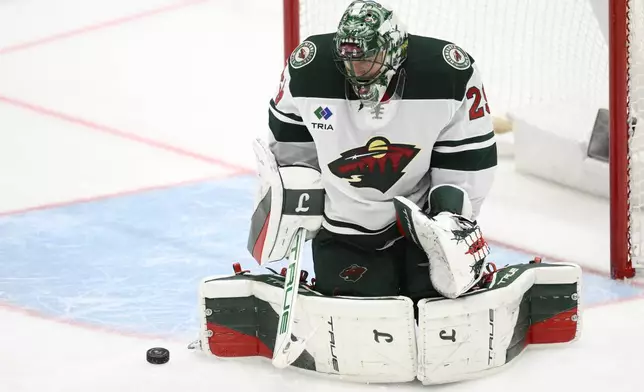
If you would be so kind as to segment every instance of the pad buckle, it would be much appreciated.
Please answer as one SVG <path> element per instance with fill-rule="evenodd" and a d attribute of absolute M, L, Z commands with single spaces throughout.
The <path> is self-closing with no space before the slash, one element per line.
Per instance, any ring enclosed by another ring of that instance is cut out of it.
<path fill-rule="evenodd" d="M 305 270 L 301 270 L 300 273 L 300 284 L 302 284 L 311 288 L 313 287 L 315 280 L 316 279 L 312 277 L 310 285 L 307 280 L 309 273 Z M 283 267 L 280 272 L 281 277 L 286 277 L 287 268 Z"/>
<path fill-rule="evenodd" d="M 243 270 L 240 263 L 239 262 L 235 262 L 234 264 L 233 262 L 233 268 L 235 275 L 243 275 L 247 273 L 250 273 L 250 270 Z"/>

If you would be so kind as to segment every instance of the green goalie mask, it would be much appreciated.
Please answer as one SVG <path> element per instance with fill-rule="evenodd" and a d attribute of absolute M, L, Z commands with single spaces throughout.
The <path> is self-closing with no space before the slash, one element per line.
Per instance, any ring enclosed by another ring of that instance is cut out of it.
<path fill-rule="evenodd" d="M 408 38 L 405 30 L 395 17 L 393 11 L 389 10 L 379 3 L 372 0 L 356 0 L 351 3 L 343 14 L 334 38 L 334 51 L 336 64 L 352 86 L 355 92 L 365 104 L 377 104 L 382 98 L 390 81 L 406 58 Z"/>

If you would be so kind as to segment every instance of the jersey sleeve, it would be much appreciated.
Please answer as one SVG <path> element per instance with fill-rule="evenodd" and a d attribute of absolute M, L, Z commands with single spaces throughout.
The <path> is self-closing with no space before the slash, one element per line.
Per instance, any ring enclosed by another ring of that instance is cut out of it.
<path fill-rule="evenodd" d="M 289 66 L 287 63 L 282 74 L 278 94 L 270 101 L 269 114 L 269 125 L 270 131 L 268 137 L 269 147 L 274 155 L 279 166 L 292 165 L 303 165 L 319 169 L 316 148 L 312 137 L 301 116 L 296 102 L 291 93 L 291 80 Z"/>
<path fill-rule="evenodd" d="M 459 186 L 468 192 L 472 204 L 474 219 L 478 216 L 482 204 L 492 185 L 497 164 L 497 151 L 492 121 L 480 74 L 474 63 L 473 71 L 467 83 L 465 94 L 450 123 L 443 129 L 433 147 L 430 169 L 431 185 L 450 184 Z"/>

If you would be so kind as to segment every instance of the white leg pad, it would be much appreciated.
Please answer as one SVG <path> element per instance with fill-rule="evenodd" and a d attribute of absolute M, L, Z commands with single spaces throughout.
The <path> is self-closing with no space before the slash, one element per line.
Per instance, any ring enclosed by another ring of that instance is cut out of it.
<path fill-rule="evenodd" d="M 414 380 L 417 372 L 417 360 L 414 313 L 412 301 L 405 297 L 356 298 L 340 297 L 324 297 L 312 291 L 301 288 L 294 316 L 293 336 L 306 339 L 305 356 L 315 363 L 307 366 L 307 370 L 337 376 L 349 381 L 380 383 L 404 382 Z M 202 327 L 200 337 L 203 350 L 216 356 L 231 356 L 266 355 L 272 352 L 282 296 L 281 280 L 274 277 L 245 275 L 225 278 L 205 279 L 200 287 Z M 265 347 L 263 353 L 249 353 L 247 349 L 253 345 Z M 255 336 L 264 336 L 261 343 Z"/>
<path fill-rule="evenodd" d="M 579 295 L 582 270 L 577 265 L 557 264 L 541 265 L 537 264 L 505 268 L 495 275 L 496 279 L 487 291 L 465 295 L 457 299 L 426 299 L 419 302 L 418 379 L 425 385 L 448 383 L 482 376 L 505 365 L 520 354 L 528 344 L 568 343 L 578 339 L 580 331 Z"/>

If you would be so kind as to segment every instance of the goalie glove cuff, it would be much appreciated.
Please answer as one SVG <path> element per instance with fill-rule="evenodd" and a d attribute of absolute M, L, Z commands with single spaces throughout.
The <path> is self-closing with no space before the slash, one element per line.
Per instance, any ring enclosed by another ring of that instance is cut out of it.
<path fill-rule="evenodd" d="M 432 217 L 442 212 L 450 212 L 454 214 L 462 216 L 469 219 L 473 219 L 473 208 L 468 193 L 462 188 L 458 186 L 450 184 L 441 184 L 430 189 L 428 197 L 428 215 Z"/>

